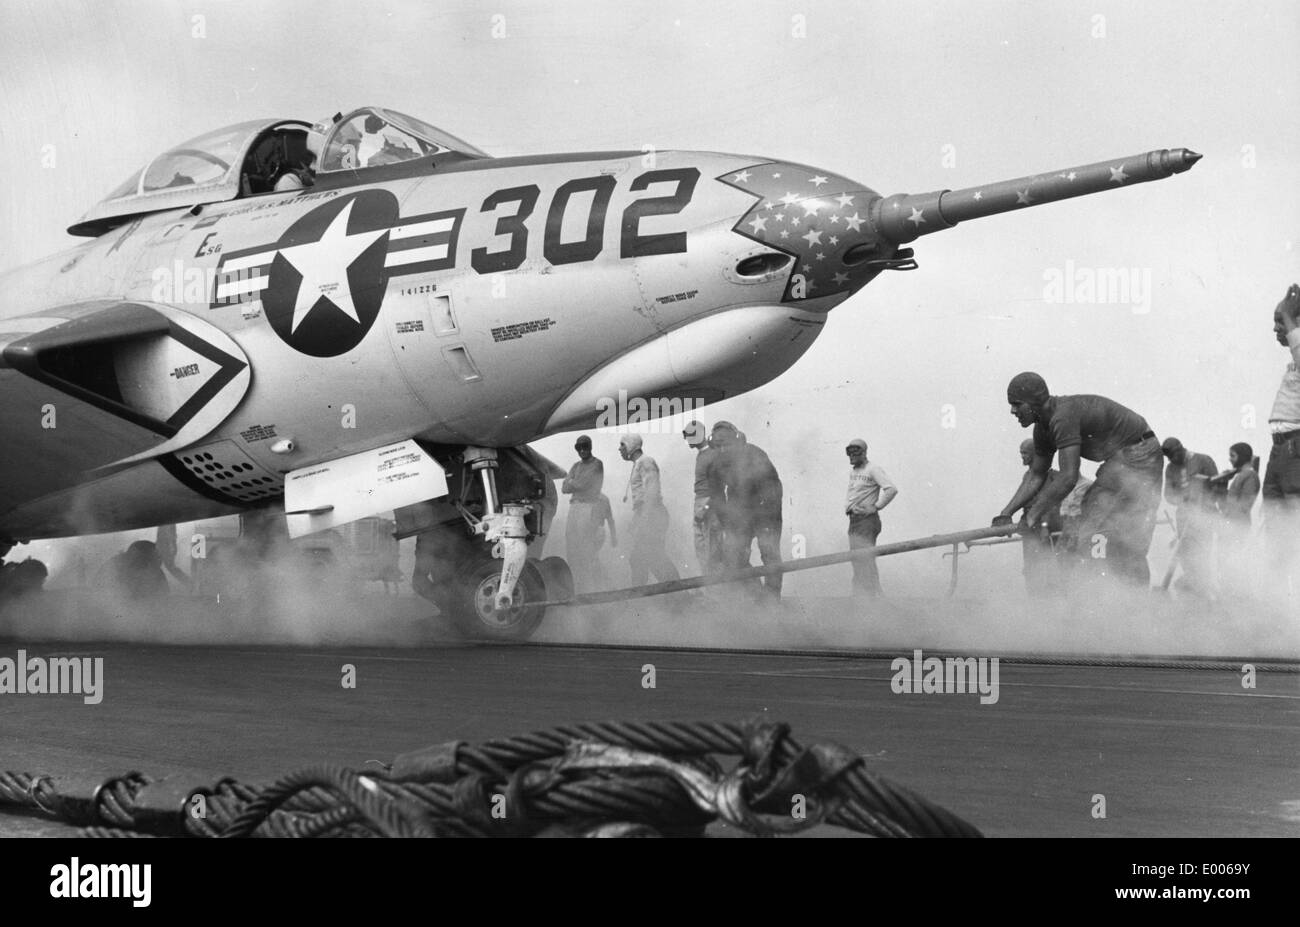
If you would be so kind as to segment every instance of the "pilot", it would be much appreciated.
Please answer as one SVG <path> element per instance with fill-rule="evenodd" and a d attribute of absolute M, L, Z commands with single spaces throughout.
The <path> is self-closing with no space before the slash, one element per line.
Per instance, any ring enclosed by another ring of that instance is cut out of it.
<path fill-rule="evenodd" d="M 364 130 L 357 147 L 357 159 L 361 166 L 370 167 L 394 163 L 417 157 L 419 152 L 408 144 L 411 140 L 402 132 L 389 124 L 381 117 L 373 113 L 364 118 Z"/>
<path fill-rule="evenodd" d="M 314 184 L 314 172 L 312 168 L 316 155 L 308 150 L 297 167 L 289 166 L 284 166 L 280 175 L 274 185 L 274 192 L 287 192 L 304 189 Z"/>
<path fill-rule="evenodd" d="M 680 574 L 664 551 L 669 518 L 661 493 L 659 469 L 654 459 L 643 453 L 641 436 L 633 434 L 620 438 L 619 451 L 623 459 L 632 463 L 627 491 L 624 496 L 625 503 L 630 497 L 633 505 L 632 544 L 629 559 L 632 585 L 637 586 L 645 584 L 650 573 L 659 581 L 679 580 Z"/>
<path fill-rule="evenodd" d="M 570 496 L 565 533 L 566 557 L 574 577 L 575 591 L 604 588 L 605 580 L 598 556 L 598 531 L 604 520 L 599 504 L 604 481 L 603 462 L 592 455 L 592 440 L 583 434 L 576 441 L 574 446 L 579 458 L 570 469 L 560 488 L 562 493 Z"/>

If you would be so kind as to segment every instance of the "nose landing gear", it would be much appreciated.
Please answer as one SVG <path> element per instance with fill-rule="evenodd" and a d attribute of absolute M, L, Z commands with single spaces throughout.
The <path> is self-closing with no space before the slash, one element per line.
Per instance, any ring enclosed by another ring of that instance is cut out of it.
<path fill-rule="evenodd" d="M 456 598 L 460 604 L 452 606 L 451 617 L 458 629 L 468 637 L 483 640 L 525 640 L 537 629 L 545 615 L 545 609 L 536 604 L 547 600 L 545 581 L 535 561 L 526 561 L 507 597 L 503 592 L 501 560 L 484 560 L 464 578 Z"/>
<path fill-rule="evenodd" d="M 433 526 L 418 535 L 416 572 L 413 581 L 416 591 L 435 602 L 462 634 L 472 639 L 506 641 L 527 639 L 544 619 L 545 609 L 538 603 L 572 596 L 572 576 L 566 562 L 556 556 L 539 561 L 527 559 L 528 545 L 534 534 L 529 517 L 541 504 L 536 500 L 499 503 L 497 475 L 501 465 L 496 448 L 468 447 L 461 452 L 464 491 L 459 500 L 450 504 L 462 519 Z M 540 533 L 543 520 L 538 517 L 536 531 Z M 511 484 L 512 470 L 502 485 Z"/>

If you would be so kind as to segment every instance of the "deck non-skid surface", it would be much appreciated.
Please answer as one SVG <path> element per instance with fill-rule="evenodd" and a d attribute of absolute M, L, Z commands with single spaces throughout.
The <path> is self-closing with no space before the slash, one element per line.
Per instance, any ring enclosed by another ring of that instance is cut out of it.
<path fill-rule="evenodd" d="M 0 695 L 0 767 L 18 771 L 93 778 L 137 770 L 156 776 L 183 775 L 202 785 L 227 775 L 260 785 L 305 764 L 326 761 L 356 767 L 426 745 L 453 740 L 476 742 L 583 720 L 736 720 L 755 715 L 790 723 L 800 741 L 837 740 L 866 756 L 869 768 L 959 813 L 990 836 L 1300 836 L 1300 673 L 1259 671 L 1254 689 L 1243 688 L 1241 670 L 1000 663 L 997 703 L 983 704 L 977 694 L 895 694 L 888 659 L 549 646 L 430 646 L 406 649 L 167 646 L 23 643 L 29 654 L 103 657 L 103 701 L 94 706 L 73 695 Z M 0 835 L 69 832 L 27 816 L 0 815 Z M 355 668 L 355 689 L 342 685 L 347 666 Z M 1103 795 L 1105 818 L 1094 814 Z"/>

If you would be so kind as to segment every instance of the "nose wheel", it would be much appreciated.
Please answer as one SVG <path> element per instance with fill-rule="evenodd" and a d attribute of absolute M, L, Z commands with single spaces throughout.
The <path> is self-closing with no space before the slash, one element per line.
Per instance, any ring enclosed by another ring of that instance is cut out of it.
<path fill-rule="evenodd" d="M 501 560 L 485 560 L 468 572 L 460 584 L 459 607 L 452 609 L 453 620 L 462 633 L 473 639 L 506 641 L 527 639 L 541 623 L 546 609 L 536 604 L 546 600 L 546 584 L 534 560 L 526 562 L 514 589 L 508 607 L 497 607 L 501 580 Z"/>

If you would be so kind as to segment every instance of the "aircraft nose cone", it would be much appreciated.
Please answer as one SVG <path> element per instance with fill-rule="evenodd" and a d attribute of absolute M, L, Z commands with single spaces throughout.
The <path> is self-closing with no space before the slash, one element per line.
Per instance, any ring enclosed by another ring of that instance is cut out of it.
<path fill-rule="evenodd" d="M 869 265 L 864 254 L 873 253 L 878 241 L 868 220 L 869 206 L 880 195 L 858 182 L 814 168 L 786 162 L 765 162 L 725 176 L 721 180 L 756 197 L 754 204 L 741 215 L 732 231 L 794 257 L 794 262 L 784 298 L 788 302 L 856 291 L 880 270 Z"/>

